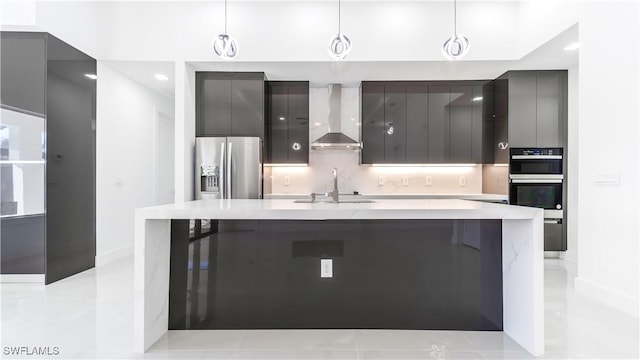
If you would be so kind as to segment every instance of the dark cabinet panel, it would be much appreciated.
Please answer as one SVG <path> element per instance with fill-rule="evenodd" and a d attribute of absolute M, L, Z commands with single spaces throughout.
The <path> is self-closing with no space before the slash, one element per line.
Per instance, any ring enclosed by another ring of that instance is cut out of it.
<path fill-rule="evenodd" d="M 45 35 L 41 33 L 3 33 L 0 43 L 1 47 L 0 71 L 2 75 L 1 87 L 0 91 L 2 104 L 40 114 L 45 114 Z"/>
<path fill-rule="evenodd" d="M 249 136 L 264 137 L 264 74 L 259 73 L 196 72 L 196 136 Z"/>
<path fill-rule="evenodd" d="M 284 85 L 270 85 L 270 111 L 268 123 L 269 133 L 267 144 L 268 150 L 267 154 L 268 162 L 286 162 L 288 159 L 288 115 L 288 86 Z"/>
<path fill-rule="evenodd" d="M 385 89 L 384 85 L 362 84 L 362 95 L 361 99 L 362 103 L 362 133 L 363 147 L 361 155 L 361 160 L 362 164 L 385 163 L 385 141 L 384 137 L 385 131 Z"/>
<path fill-rule="evenodd" d="M 443 85 L 434 85 L 429 87 L 428 102 L 428 122 L 427 159 L 429 163 L 443 163 L 447 162 L 449 155 L 448 146 L 449 130 L 450 108 L 450 87 Z"/>
<path fill-rule="evenodd" d="M 199 103 L 198 107 L 199 113 L 197 117 L 197 136 L 224 136 L 232 134 L 231 91 L 231 86 L 232 82 L 230 76 L 223 78 L 219 76 L 212 78 L 204 74 L 198 74 L 198 95 Z"/>
<path fill-rule="evenodd" d="M 472 136 L 473 104 L 480 100 L 474 100 L 473 95 L 473 86 L 450 86 L 450 97 L 451 101 L 449 107 L 450 111 L 449 134 L 449 155 L 448 162 L 455 163 L 471 163 L 472 157 Z"/>
<path fill-rule="evenodd" d="M 406 135 L 406 118 L 407 111 L 406 104 L 406 88 L 404 84 L 397 84 L 393 83 L 385 86 L 384 127 L 384 157 L 385 163 L 402 163 L 406 161 Z"/>
<path fill-rule="evenodd" d="M 406 163 L 427 163 L 427 144 L 428 134 L 427 129 L 428 107 L 428 92 L 426 84 L 409 84 L 406 86 L 407 96 L 406 102 L 407 104 L 406 125 L 407 129 L 406 134 Z"/>
<path fill-rule="evenodd" d="M 509 151 L 508 146 L 509 142 L 508 125 L 508 105 L 509 95 L 508 91 L 509 87 L 509 81 L 507 77 L 502 77 L 495 80 L 495 98 L 494 102 L 495 106 L 494 139 L 493 147 L 494 153 L 494 163 L 501 164 L 509 164 Z"/>
<path fill-rule="evenodd" d="M 96 117 L 96 81 L 83 76 L 88 73 L 96 74 L 96 60 L 54 37 L 49 34 L 47 42 L 46 112 L 47 116 L 46 213 L 46 242 L 45 283 L 50 283 L 93 267 L 95 263 L 96 247 L 95 210 L 96 204 L 95 191 L 96 177 L 95 173 L 96 159 L 95 141 Z"/>
<path fill-rule="evenodd" d="M 537 76 L 537 146 L 542 147 L 563 147 L 563 129 L 564 121 L 562 121 L 564 112 L 563 103 L 564 78 L 559 72 L 540 72 Z"/>
<path fill-rule="evenodd" d="M 291 85 L 288 89 L 288 95 L 289 99 L 288 104 L 288 124 L 289 128 L 288 135 L 288 141 L 287 145 L 289 154 L 289 163 L 308 163 L 309 157 L 309 84 L 305 82 L 303 85 Z"/>
<path fill-rule="evenodd" d="M 231 135 L 238 136 L 252 136 L 263 137 L 264 129 L 264 80 L 263 75 L 257 76 L 254 74 L 246 75 L 244 74 L 234 75 L 231 84 Z"/>
<path fill-rule="evenodd" d="M 308 163 L 309 155 L 309 83 L 304 81 L 294 82 L 283 82 L 276 81 L 268 83 L 268 94 L 267 98 L 268 108 L 266 145 L 267 151 L 265 162 L 270 163 Z"/>
<path fill-rule="evenodd" d="M 509 147 L 536 147 L 536 138 L 537 126 L 536 121 L 537 117 L 536 94 L 536 79 L 535 74 L 523 73 L 513 73 L 509 79 Z"/>

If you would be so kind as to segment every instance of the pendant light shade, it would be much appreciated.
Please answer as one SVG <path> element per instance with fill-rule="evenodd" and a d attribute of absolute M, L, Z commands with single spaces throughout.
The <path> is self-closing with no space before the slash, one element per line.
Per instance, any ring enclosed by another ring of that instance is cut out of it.
<path fill-rule="evenodd" d="M 339 0 L 338 3 L 338 33 L 336 34 L 330 39 L 328 47 L 328 52 L 330 56 L 337 60 L 343 60 L 348 54 L 351 51 L 352 45 L 351 41 L 345 34 L 341 33 L 341 1 Z"/>
<path fill-rule="evenodd" d="M 238 46 L 236 40 L 227 33 L 227 0 L 225 0 L 225 17 L 224 22 L 225 26 L 225 30 L 223 34 L 219 34 L 216 40 L 214 41 L 213 48 L 216 55 L 225 60 L 229 60 L 235 58 L 237 54 L 238 50 Z"/>
<path fill-rule="evenodd" d="M 466 55 L 470 47 L 470 43 L 467 37 L 461 34 L 457 34 L 457 4 L 456 0 L 454 0 L 454 35 L 447 39 L 443 45 L 442 50 L 443 55 L 449 60 L 458 60 Z"/>

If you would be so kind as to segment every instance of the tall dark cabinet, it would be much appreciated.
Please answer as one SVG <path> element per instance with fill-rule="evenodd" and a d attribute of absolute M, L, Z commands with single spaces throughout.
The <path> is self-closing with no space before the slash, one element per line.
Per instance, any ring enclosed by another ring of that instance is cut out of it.
<path fill-rule="evenodd" d="M 489 81 L 413 81 L 411 82 L 363 82 L 361 87 L 362 97 L 362 133 L 363 145 L 361 163 L 366 164 L 392 164 L 487 163 L 494 161 L 491 146 L 493 142 L 493 84 Z"/>
<path fill-rule="evenodd" d="M 537 71 L 510 71 L 502 75 L 495 81 L 496 87 L 495 109 L 496 113 L 495 152 L 496 163 L 508 163 L 508 147 L 565 147 L 566 141 L 568 112 L 567 87 L 568 75 L 566 70 L 549 70 Z"/>
<path fill-rule="evenodd" d="M 196 72 L 196 136 L 252 136 L 264 138 L 265 82 L 265 73 L 213 72 Z"/>
<path fill-rule="evenodd" d="M 265 133 L 265 163 L 292 164 L 307 164 L 309 160 L 309 82 L 305 81 L 267 81 L 266 112 L 267 119 Z"/>
<path fill-rule="evenodd" d="M 16 121 L 9 124 L 3 122 L 2 160 L 12 160 L 16 163 L 2 163 L 3 173 L 19 171 L 24 174 L 24 184 L 16 184 L 3 175 L 3 215 L 9 215 L 2 218 L 2 266 L 0 270 L 3 274 L 44 274 L 47 284 L 95 266 L 95 155 L 96 101 L 96 81 L 86 75 L 96 75 L 96 60 L 47 33 L 2 32 L 1 52 L 2 74 L 2 112 Z M 29 140 L 39 159 L 22 158 L 22 143 Z M 4 192 L 18 194 L 13 188 L 24 186 L 22 194 L 8 202 Z M 43 166 L 42 174 L 36 177 L 32 168 L 37 165 Z M 42 203 L 42 211 L 33 211 L 36 202 Z M 39 122 L 41 130 L 35 132 L 33 124 Z M 36 198 L 38 193 L 43 193 L 42 198 Z"/>

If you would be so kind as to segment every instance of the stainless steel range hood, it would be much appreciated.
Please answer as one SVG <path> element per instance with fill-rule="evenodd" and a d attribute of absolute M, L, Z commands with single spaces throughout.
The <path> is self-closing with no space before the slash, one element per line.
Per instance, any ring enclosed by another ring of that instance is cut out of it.
<path fill-rule="evenodd" d="M 318 150 L 356 150 L 361 148 L 361 143 L 341 133 L 341 84 L 329 84 L 329 101 L 328 124 L 329 124 L 328 133 L 315 140 L 311 145 L 311 149 Z"/>

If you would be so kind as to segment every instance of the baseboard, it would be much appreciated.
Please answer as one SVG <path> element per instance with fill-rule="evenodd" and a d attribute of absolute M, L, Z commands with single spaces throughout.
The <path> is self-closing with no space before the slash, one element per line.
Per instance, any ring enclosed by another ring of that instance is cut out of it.
<path fill-rule="evenodd" d="M 0 283 L 39 283 L 44 284 L 45 278 L 45 274 L 0 274 Z"/>
<path fill-rule="evenodd" d="M 577 293 L 583 294 L 616 309 L 620 310 L 635 317 L 639 317 L 639 304 L 638 300 L 632 298 L 627 295 L 611 289 L 604 287 L 585 279 L 576 276 L 575 281 L 575 289 Z"/>
<path fill-rule="evenodd" d="M 95 257 L 95 266 L 99 267 L 131 255 L 133 254 L 133 245 L 128 245 L 123 247 L 105 252 L 101 254 L 97 254 Z"/>
<path fill-rule="evenodd" d="M 575 263 L 577 264 L 578 260 L 577 252 L 576 251 L 568 250 L 564 252 L 561 252 L 560 254 L 560 258 L 570 262 Z"/>

